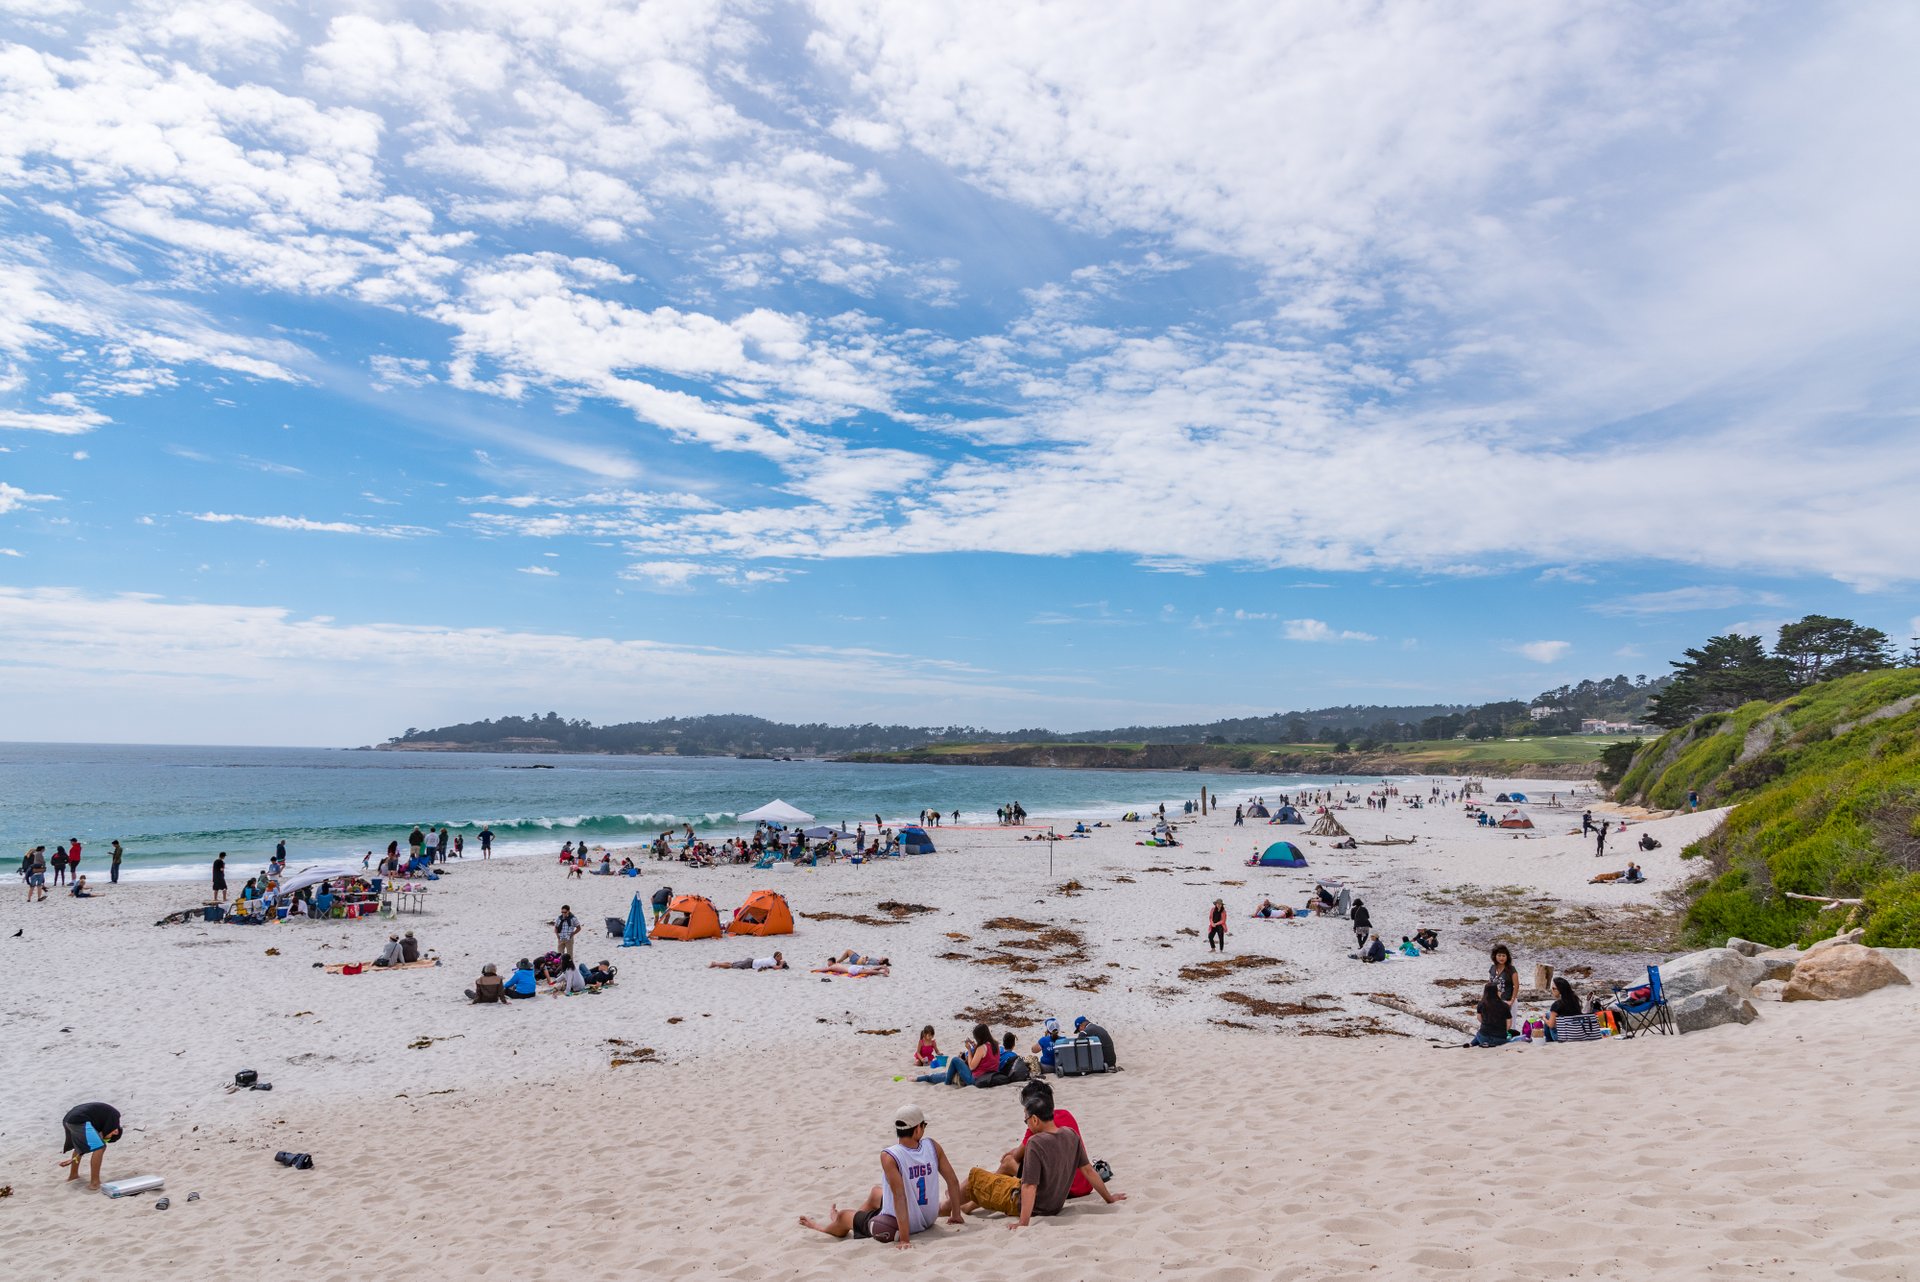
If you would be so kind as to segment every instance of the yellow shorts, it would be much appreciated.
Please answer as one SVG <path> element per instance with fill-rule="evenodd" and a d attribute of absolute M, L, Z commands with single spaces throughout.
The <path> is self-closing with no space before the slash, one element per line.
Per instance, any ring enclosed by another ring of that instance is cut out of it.
<path fill-rule="evenodd" d="M 1019 1215 L 1020 1181 L 1018 1177 L 989 1172 L 980 1168 L 972 1168 L 967 1179 L 966 1198 L 982 1209 L 993 1211 L 1009 1216 Z"/>

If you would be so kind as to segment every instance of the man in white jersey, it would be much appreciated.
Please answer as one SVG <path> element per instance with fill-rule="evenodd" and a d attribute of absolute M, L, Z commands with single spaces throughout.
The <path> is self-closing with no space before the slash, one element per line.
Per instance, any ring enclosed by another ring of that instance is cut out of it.
<path fill-rule="evenodd" d="M 897 1142 L 881 1151 L 882 1184 L 873 1187 L 864 1203 L 856 1210 L 842 1210 L 835 1204 L 824 1224 L 804 1215 L 798 1222 L 803 1226 L 836 1238 L 853 1237 L 893 1243 L 899 1249 L 910 1249 L 912 1234 L 931 1230 L 943 1207 L 949 1208 L 948 1223 L 958 1225 L 965 1223 L 959 1205 L 963 1194 L 955 1173 L 942 1147 L 926 1135 L 927 1123 L 921 1108 L 911 1106 L 900 1109 L 893 1122 Z M 937 1181 L 945 1181 L 946 1197 L 942 1199 Z"/>

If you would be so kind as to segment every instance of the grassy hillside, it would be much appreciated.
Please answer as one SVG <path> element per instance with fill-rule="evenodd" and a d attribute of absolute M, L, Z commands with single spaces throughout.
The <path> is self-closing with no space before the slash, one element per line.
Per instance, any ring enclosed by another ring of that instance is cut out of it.
<path fill-rule="evenodd" d="M 1512 739 L 1416 741 L 1373 752 L 1336 753 L 1329 744 L 1174 744 L 1049 742 L 941 744 L 900 752 L 854 754 L 854 760 L 984 765 L 1178 769 L 1191 765 L 1201 769 L 1364 776 L 1405 773 L 1591 778 L 1601 751 L 1618 740 L 1604 736 L 1532 736 Z"/>
<path fill-rule="evenodd" d="M 1920 668 L 1866 673 L 1818 685 L 1778 703 L 1760 702 L 1699 719 L 1640 750 L 1615 792 L 1620 799 L 1660 807 L 1682 806 L 1690 789 L 1699 791 L 1704 805 L 1738 803 L 1720 830 L 1687 852 L 1707 859 L 1710 877 L 1695 896 L 1687 917 L 1688 933 L 1702 943 L 1737 935 L 1773 944 L 1808 941 L 1837 929 L 1845 914 L 1784 897 L 1787 891 L 1867 900 L 1858 914 L 1871 945 L 1920 947 Z"/>

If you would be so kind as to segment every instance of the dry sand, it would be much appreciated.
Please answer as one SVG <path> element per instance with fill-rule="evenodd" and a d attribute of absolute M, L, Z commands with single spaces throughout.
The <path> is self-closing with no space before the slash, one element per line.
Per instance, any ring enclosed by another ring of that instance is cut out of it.
<path fill-rule="evenodd" d="M 768 951 L 765 943 L 715 941 L 620 950 L 590 929 L 577 955 L 620 962 L 622 983 L 604 994 L 475 1008 L 458 997 L 485 960 L 507 965 L 550 940 L 543 924 L 565 900 L 589 926 L 626 909 L 633 880 L 570 880 L 539 859 L 457 866 L 408 925 L 448 962 L 443 968 L 344 978 L 312 965 L 374 954 L 387 929 L 378 923 L 152 927 L 197 887 L 122 887 L 95 901 L 4 907 L 14 982 L 0 1006 L 0 1185 L 0 1261 L 19 1278 L 306 1278 L 723 1276 L 739 1278 L 1104 1276 L 1197 1278 L 1909 1277 L 1920 1264 L 1913 989 L 1830 1005 L 1766 1006 L 1758 1024 L 1666 1039 L 1466 1052 L 1455 1037 L 1364 1000 L 1385 991 L 1440 1011 L 1486 970 L 1456 887 L 1521 887 L 1570 905 L 1648 904 L 1681 877 L 1678 850 L 1718 818 L 1686 815 L 1648 824 L 1666 848 L 1644 859 L 1649 887 L 1587 886 L 1592 871 L 1625 863 L 1563 833 L 1579 816 L 1537 808 L 1534 840 L 1484 833 L 1450 810 L 1341 813 L 1356 836 L 1419 835 L 1416 844 L 1333 852 L 1290 829 L 1210 819 L 1173 851 L 1134 846 L 1135 824 L 1053 850 L 1003 831 L 939 833 L 940 855 L 885 864 L 776 873 L 650 865 L 636 885 L 710 894 L 725 910 L 758 884 L 783 889 L 798 913 L 863 915 L 870 923 L 802 917 L 785 974 L 708 971 L 706 961 Z M 866 1242 L 831 1242 L 794 1223 L 865 1195 L 895 1107 L 921 1103 L 957 1166 L 992 1165 L 1020 1131 L 1017 1093 L 899 1083 L 918 1026 L 931 1021 L 949 1050 L 982 1002 L 1026 1018 L 1087 1013 L 1115 1031 L 1127 1072 L 1059 1086 L 1129 1203 L 1081 1207 L 1020 1237 L 991 1216 L 932 1235 L 906 1255 Z M 114 1202 L 62 1186 L 53 1167 L 61 1111 L 93 1097 L 119 1104 L 135 1133 L 110 1150 L 106 1176 L 164 1172 L 172 1209 L 157 1213 L 153 1196 Z M 1356 884 L 1390 937 L 1436 924 L 1447 944 L 1431 958 L 1362 967 L 1345 923 L 1248 921 L 1260 894 L 1296 903 L 1319 875 Z M 847 946 L 894 957 L 891 978 L 826 982 L 798 967 Z M 1215 977 L 1197 932 L 1216 893 L 1235 912 L 1229 957 L 1255 960 Z M 1254 844 L 1284 836 L 1308 849 L 1306 873 L 1242 868 Z M 227 1095 L 222 1083 L 252 1067 L 276 1090 Z M 315 1170 L 285 1171 L 270 1159 L 281 1148 L 312 1152 Z M 1639 957 L 1595 958 L 1596 978 L 1631 975 Z M 663 1062 L 609 1066 L 641 1046 Z M 896 921 L 882 903 L 929 906 Z M 1057 933 L 984 923 L 1013 916 Z"/>

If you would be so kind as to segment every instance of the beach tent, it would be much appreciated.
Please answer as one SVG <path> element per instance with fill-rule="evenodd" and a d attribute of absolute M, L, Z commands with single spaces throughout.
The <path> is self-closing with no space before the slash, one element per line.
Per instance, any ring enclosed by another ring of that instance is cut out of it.
<path fill-rule="evenodd" d="M 899 831 L 898 838 L 904 853 L 914 855 L 935 853 L 935 847 L 926 831 L 920 827 L 908 826 Z"/>
<path fill-rule="evenodd" d="M 264 897 L 266 903 L 270 904 L 277 898 L 290 896 L 300 890 L 316 885 L 325 880 L 358 878 L 366 875 L 361 870 L 344 865 L 313 865 L 302 868 L 294 873 L 282 876 L 274 893 Z"/>
<path fill-rule="evenodd" d="M 1523 816 L 1512 816 L 1498 821 L 1497 826 L 1503 829 L 1531 829 L 1535 827 L 1530 819 Z"/>
<path fill-rule="evenodd" d="M 1346 837 L 1349 833 L 1331 811 L 1326 811 L 1319 817 L 1309 831 L 1310 835 L 1319 836 Z"/>
<path fill-rule="evenodd" d="M 1502 791 L 1495 799 L 1495 803 L 1509 803 L 1515 799 L 1507 793 Z"/>
<path fill-rule="evenodd" d="M 738 816 L 740 822 L 752 823 L 765 822 L 787 825 L 803 823 L 813 820 L 814 816 L 789 805 L 782 800 L 776 799 L 768 804 Z"/>
<path fill-rule="evenodd" d="M 1281 841 L 1271 844 L 1258 858 L 1252 866 L 1267 867 L 1303 868 L 1307 866 L 1307 861 L 1298 847 L 1289 842 Z"/>
<path fill-rule="evenodd" d="M 791 934 L 795 930 L 792 915 L 784 897 L 776 891 L 763 889 L 751 892 L 728 926 L 728 934 L 761 936 Z"/>
<path fill-rule="evenodd" d="M 678 895 L 669 900 L 666 922 L 653 928 L 652 935 L 658 939 L 689 940 L 721 937 L 723 933 L 718 915 L 711 901 L 704 896 Z"/>
<path fill-rule="evenodd" d="M 1526 794 L 1518 792 L 1509 793 L 1509 800 L 1513 803 L 1526 803 L 1528 800 Z"/>
<path fill-rule="evenodd" d="M 1267 818 L 1271 816 L 1267 807 L 1263 804 L 1257 802 L 1248 806 L 1245 812 L 1248 817 L 1261 818 Z"/>
<path fill-rule="evenodd" d="M 1271 823 L 1280 824 L 1301 824 L 1305 822 L 1297 809 L 1292 804 L 1283 804 L 1270 820 Z"/>
<path fill-rule="evenodd" d="M 803 830 L 803 835 L 810 840 L 827 840 L 840 838 L 847 835 L 829 826 L 816 826 L 816 827 Z"/>
<path fill-rule="evenodd" d="M 621 947 L 634 946 L 650 946 L 651 941 L 648 937 L 647 924 L 649 909 L 636 891 L 633 897 L 629 913 L 627 917 Z"/>

